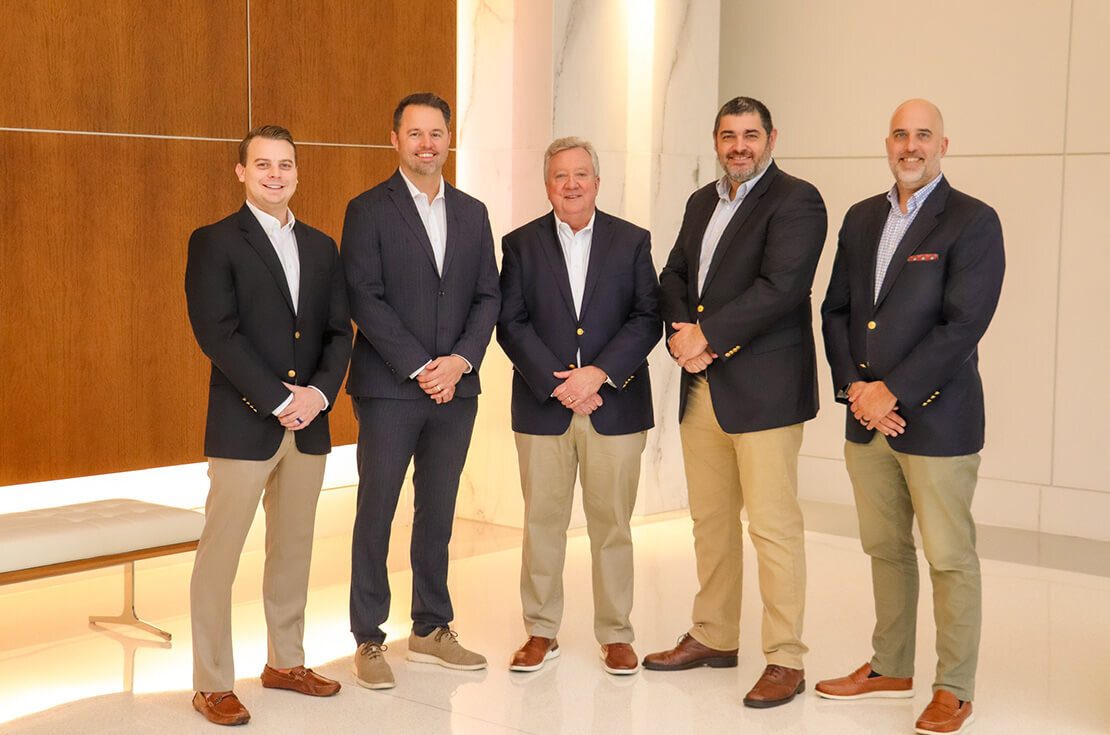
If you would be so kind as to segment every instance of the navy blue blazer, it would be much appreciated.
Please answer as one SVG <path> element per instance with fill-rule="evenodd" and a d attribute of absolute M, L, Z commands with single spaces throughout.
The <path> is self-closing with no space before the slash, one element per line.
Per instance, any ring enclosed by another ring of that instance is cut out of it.
<path fill-rule="evenodd" d="M 978 367 L 977 345 L 989 325 L 999 299 L 1005 266 L 1002 230 L 997 214 L 989 205 L 951 188 L 945 177 L 927 199 L 893 255 L 876 303 L 873 296 L 877 249 L 890 207 L 885 193 L 866 199 L 849 209 L 840 232 L 836 260 L 822 311 L 825 345 L 839 402 L 847 402 L 842 390 L 852 382 L 882 380 L 898 399 L 899 412 L 907 421 L 905 434 L 888 440 L 892 448 L 903 453 L 930 456 L 958 456 L 978 452 L 984 444 L 985 418 L 983 392 Z M 846 439 L 867 444 L 873 435 L 847 412 Z"/>
<path fill-rule="evenodd" d="M 301 272 L 297 310 L 295 314 L 286 276 L 273 246 L 253 213 L 244 205 L 239 211 L 216 223 L 198 229 L 190 236 L 185 281 L 188 315 L 199 347 L 212 362 L 204 451 L 206 456 L 260 461 L 274 456 L 286 431 L 271 412 L 290 395 L 281 382 L 318 387 L 333 406 L 347 370 L 351 349 L 351 328 L 341 262 L 332 238 L 298 220 L 294 226 Z M 299 451 L 308 454 L 327 454 L 331 446 L 327 412 L 294 434 Z"/>
<path fill-rule="evenodd" d="M 818 409 L 816 361 L 812 324 L 811 289 L 827 230 L 827 214 L 818 190 L 807 182 L 784 173 L 772 162 L 729 221 L 714 253 L 701 295 L 698 291 L 698 269 L 703 236 L 719 199 L 715 182 L 702 187 L 689 197 L 679 235 L 660 276 L 663 317 L 670 337 L 672 322 L 699 322 L 711 349 L 720 356 L 706 369 L 715 415 L 724 432 L 735 433 L 757 431 L 800 423 L 814 417 Z M 691 375 L 683 370 L 680 394 L 680 421 L 684 413 Z"/>
<path fill-rule="evenodd" d="M 662 334 L 658 303 L 658 284 L 651 256 L 649 232 L 617 217 L 596 211 L 580 317 L 576 316 L 568 272 L 551 212 L 504 236 L 501 282 L 502 304 L 497 329 L 497 340 L 513 364 L 512 427 L 515 432 L 540 435 L 561 435 L 568 429 L 573 413 L 550 395 L 562 381 L 552 373 L 575 367 L 579 350 L 583 365 L 593 365 L 605 371 L 614 386 L 604 384 L 599 392 L 604 402 L 590 417 L 596 432 L 606 435 L 630 434 L 652 428 L 654 418 L 647 356 Z"/>
<path fill-rule="evenodd" d="M 456 387 L 457 397 L 474 397 L 480 393 L 479 370 L 497 318 L 500 301 L 491 227 L 485 205 L 445 182 L 446 243 L 442 278 L 436 269 L 433 249 L 408 189 L 398 170 L 387 180 L 351 200 L 346 211 L 341 250 L 352 314 L 357 330 L 347 390 L 352 396 L 405 399 L 426 399 L 426 393 L 409 376 L 432 358 L 455 353 L 468 360 L 474 370 L 463 375 Z"/>

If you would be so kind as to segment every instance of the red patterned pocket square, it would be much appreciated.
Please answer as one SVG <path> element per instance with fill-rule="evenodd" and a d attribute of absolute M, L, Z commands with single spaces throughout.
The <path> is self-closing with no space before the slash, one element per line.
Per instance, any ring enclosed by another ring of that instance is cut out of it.
<path fill-rule="evenodd" d="M 909 256 L 907 260 L 909 262 L 916 262 L 935 261 L 939 259 L 939 255 L 936 253 L 922 253 Z"/>

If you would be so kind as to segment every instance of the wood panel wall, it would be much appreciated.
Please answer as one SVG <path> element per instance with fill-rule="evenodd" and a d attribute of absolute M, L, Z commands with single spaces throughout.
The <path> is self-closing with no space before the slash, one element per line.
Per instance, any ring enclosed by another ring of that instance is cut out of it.
<path fill-rule="evenodd" d="M 183 281 L 188 234 L 198 226 L 218 220 L 242 204 L 242 187 L 234 177 L 238 141 L 251 125 L 274 123 L 288 127 L 298 141 L 300 185 L 291 205 L 297 217 L 339 238 L 346 201 L 392 173 L 397 155 L 388 147 L 392 108 L 408 92 L 433 90 L 455 104 L 456 3 L 437 0 L 346 0 L 308 4 L 294 0 L 210 0 L 200 3 L 150 3 L 143 0 L 14 0 L 0 4 L 0 212 L 0 370 L 6 390 L 0 422 L 0 486 L 161 466 L 203 460 L 202 445 L 208 366 L 192 338 L 185 309 Z M 354 442 L 356 429 L 345 397 L 331 417 L 335 444 Z"/>

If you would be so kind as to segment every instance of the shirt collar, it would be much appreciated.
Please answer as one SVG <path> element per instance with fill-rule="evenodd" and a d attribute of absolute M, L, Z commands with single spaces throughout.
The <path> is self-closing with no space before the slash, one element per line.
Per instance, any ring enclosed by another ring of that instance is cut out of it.
<path fill-rule="evenodd" d="M 586 226 L 577 233 L 573 231 L 570 225 L 559 219 L 559 217 L 553 213 L 557 232 L 569 238 L 573 238 L 577 234 L 587 233 L 592 235 L 592 231 L 596 217 L 596 207 Z"/>
<path fill-rule="evenodd" d="M 760 180 L 768 170 L 773 160 L 771 160 L 763 169 L 750 179 L 739 185 L 736 196 L 733 200 L 729 198 L 730 189 L 729 178 L 726 174 L 717 181 L 716 188 L 719 198 L 729 204 L 734 204 L 742 200 Z"/>
<path fill-rule="evenodd" d="M 940 182 L 943 177 L 943 173 L 940 173 L 931 181 L 923 187 L 917 190 L 908 200 L 906 215 L 915 212 L 924 202 Z M 896 183 L 887 193 L 887 198 L 892 208 L 896 210 L 901 215 L 897 185 Z"/>
<path fill-rule="evenodd" d="M 279 232 L 287 232 L 291 231 L 295 223 L 295 218 L 291 210 L 287 208 L 288 218 L 286 225 L 282 225 L 277 218 L 262 210 L 248 200 L 245 202 L 259 222 L 265 232 L 270 236 L 275 235 Z"/>
<path fill-rule="evenodd" d="M 415 199 L 424 194 L 424 193 L 415 186 L 408 178 L 400 168 L 398 170 L 408 189 L 411 196 Z M 444 199 L 444 188 L 443 177 L 440 175 L 438 192 L 435 197 L 432 198 L 429 203 Z"/>

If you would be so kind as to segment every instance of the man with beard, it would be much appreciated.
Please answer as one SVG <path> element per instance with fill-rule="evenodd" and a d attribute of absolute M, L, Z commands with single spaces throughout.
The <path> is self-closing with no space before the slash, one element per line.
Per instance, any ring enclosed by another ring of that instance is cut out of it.
<path fill-rule="evenodd" d="M 394 676 L 383 656 L 390 597 L 387 563 L 391 525 L 409 464 L 413 461 L 414 513 L 411 546 L 413 625 L 406 658 L 464 671 L 485 668 L 486 658 L 461 646 L 452 627 L 453 611 L 447 585 L 448 555 L 457 491 L 475 420 L 479 390 L 478 371 L 499 312 L 499 288 L 490 223 L 485 206 L 444 181 L 441 172 L 449 151 L 451 109 L 440 96 L 422 92 L 402 99 L 394 111 L 391 141 L 398 153 L 399 169 L 388 179 L 352 200 L 346 212 L 341 251 L 357 335 L 347 389 L 352 396 L 359 425 L 357 454 L 359 486 L 352 545 L 351 626 L 358 648 L 353 666 L 357 682 L 367 689 L 394 687 Z"/>
<path fill-rule="evenodd" d="M 939 108 L 917 98 L 899 105 L 892 117 L 885 148 L 895 183 L 889 191 L 862 201 L 848 210 L 840 233 L 837 256 L 822 312 L 826 352 L 840 401 L 848 404 L 845 458 L 855 495 L 862 547 L 871 559 L 876 616 L 872 658 L 847 677 L 819 682 L 817 693 L 829 699 L 912 698 L 919 582 L 913 522 L 916 516 L 932 582 L 938 658 L 931 702 L 917 721 L 915 733 L 961 733 L 971 721 L 981 622 L 981 582 L 971 507 L 984 437 L 984 400 L 976 349 L 995 312 L 1004 274 L 1003 236 L 998 216 L 990 206 L 952 188 L 940 171 L 948 143 Z"/>
<path fill-rule="evenodd" d="M 704 666 L 736 667 L 743 569 L 741 511 L 747 508 L 751 540 L 756 549 L 763 606 L 762 646 L 768 666 L 743 701 L 746 706 L 765 708 L 785 704 L 804 690 L 803 654 L 808 650 L 801 640 L 805 597 L 804 521 L 797 500 L 797 459 L 805 421 L 816 416 L 818 405 L 810 291 L 826 233 L 826 212 L 821 196 L 812 185 L 780 171 L 771 158 L 777 135 L 767 106 L 753 98 L 737 97 L 719 109 L 713 131 L 716 153 L 726 175 L 695 192 L 688 200 L 681 229 L 661 276 L 662 310 L 671 354 L 682 369 L 679 416 L 699 583 L 693 606 L 693 624 L 672 649 L 646 656 L 645 668 L 668 671 Z"/>

